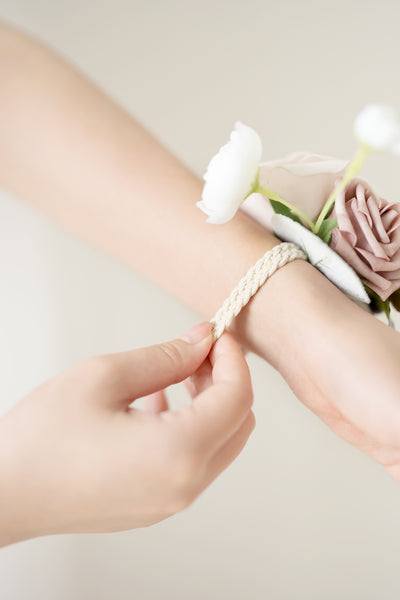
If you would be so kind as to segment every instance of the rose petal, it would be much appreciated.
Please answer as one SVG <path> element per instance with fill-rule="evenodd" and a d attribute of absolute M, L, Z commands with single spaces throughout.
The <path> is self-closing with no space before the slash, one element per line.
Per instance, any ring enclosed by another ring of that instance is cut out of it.
<path fill-rule="evenodd" d="M 384 292 L 379 286 L 375 286 L 374 282 L 369 282 L 368 285 L 383 301 L 385 301 L 398 289 L 399 289 L 400 284 L 400 280 L 395 282 L 390 282 L 389 286 Z"/>
<path fill-rule="evenodd" d="M 349 243 L 353 246 L 357 240 L 357 236 L 354 229 L 352 222 L 349 216 L 346 208 L 345 199 L 345 193 L 344 191 L 337 195 L 335 202 L 334 215 L 336 217 L 338 222 L 338 226 L 344 236 L 348 239 Z"/>
<path fill-rule="evenodd" d="M 372 270 L 376 273 L 385 273 L 396 270 L 400 268 L 400 255 L 396 262 L 396 260 L 382 259 L 376 256 L 372 253 L 365 249 L 356 246 L 355 249 L 360 255 L 364 257 L 369 264 Z"/>
<path fill-rule="evenodd" d="M 395 255 L 399 252 L 400 246 L 400 229 L 395 229 L 392 234 L 390 243 L 388 244 L 383 245 L 384 250 L 388 257 L 392 260 L 396 260 Z"/>
<path fill-rule="evenodd" d="M 335 181 L 342 176 L 348 163 L 345 161 L 303 152 L 298 152 L 281 159 L 265 163 L 260 166 L 259 180 L 262 185 L 273 190 L 285 200 L 296 207 L 308 216 L 311 220 L 315 221 L 328 197 L 335 186 Z"/>
<path fill-rule="evenodd" d="M 400 285 L 400 269 L 397 269 L 397 270 L 390 272 L 386 273 L 385 276 L 386 279 L 391 282 L 399 282 Z"/>
<path fill-rule="evenodd" d="M 382 221 L 382 216 L 379 209 L 376 199 L 372 196 L 367 199 L 367 207 L 373 223 L 373 232 L 379 239 L 380 243 L 386 244 L 390 242 L 390 238 Z"/>
<path fill-rule="evenodd" d="M 365 191 L 364 186 L 357 184 L 356 188 L 357 210 L 363 214 L 366 218 L 369 227 L 373 226 L 372 225 L 372 220 L 368 210 Z"/>
<path fill-rule="evenodd" d="M 389 236 L 400 226 L 400 207 L 398 203 L 389 203 L 385 208 L 380 209 L 382 222 L 385 229 Z"/>
<path fill-rule="evenodd" d="M 339 229 L 335 228 L 332 232 L 332 237 L 330 243 L 331 248 L 341 256 L 345 260 L 347 264 L 351 265 L 356 272 L 357 273 L 366 280 L 368 286 L 374 289 L 387 290 L 387 280 L 377 273 L 374 272 L 359 256 L 357 252 L 354 248 L 342 234 Z"/>
<path fill-rule="evenodd" d="M 357 186 L 357 207 L 352 206 L 353 215 L 359 227 L 359 229 L 362 234 L 361 240 L 359 235 L 357 235 L 357 247 L 364 246 L 363 241 L 367 243 L 368 248 L 367 249 L 383 260 L 389 260 L 376 238 L 371 229 L 373 224 L 372 219 L 369 213 L 365 197 L 364 191 L 360 192 L 360 186 Z"/>

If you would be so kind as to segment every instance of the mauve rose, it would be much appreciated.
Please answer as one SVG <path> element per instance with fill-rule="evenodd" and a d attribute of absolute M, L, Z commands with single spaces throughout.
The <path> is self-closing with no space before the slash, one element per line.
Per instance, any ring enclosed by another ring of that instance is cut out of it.
<path fill-rule="evenodd" d="M 337 217 L 338 227 L 333 230 L 330 244 L 331 248 L 346 260 L 373 291 L 384 301 L 388 299 L 391 294 L 400 288 L 400 203 L 387 201 L 375 195 L 365 182 L 359 179 L 349 184 L 344 192 L 337 197 L 332 215 Z"/>

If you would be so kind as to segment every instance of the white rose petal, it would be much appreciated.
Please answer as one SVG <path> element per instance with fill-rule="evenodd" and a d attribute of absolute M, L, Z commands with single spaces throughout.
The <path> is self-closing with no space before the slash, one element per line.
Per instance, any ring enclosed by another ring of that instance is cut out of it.
<path fill-rule="evenodd" d="M 282 158 L 266 162 L 261 165 L 261 168 L 265 167 L 266 175 L 274 169 L 282 169 L 287 172 L 297 176 L 308 176 L 331 173 L 338 174 L 346 168 L 349 161 L 303 151 L 298 151 L 290 154 Z"/>
<path fill-rule="evenodd" d="M 205 183 L 202 195 L 202 201 L 198 202 L 197 206 L 208 215 L 208 222 L 216 224 L 226 223 L 232 218 L 250 191 L 257 175 L 262 152 L 262 146 L 260 138 L 253 129 L 237 121 L 231 134 L 230 139 L 211 160 L 204 176 Z"/>
<path fill-rule="evenodd" d="M 316 235 L 288 217 L 275 213 L 271 219 L 271 224 L 275 233 L 280 239 L 292 242 L 296 244 L 306 252 L 310 263 L 318 269 L 334 284 L 353 299 L 369 304 L 370 300 L 360 279 L 352 267 L 346 262 L 324 242 Z"/>
<path fill-rule="evenodd" d="M 399 153 L 400 147 L 400 121 L 398 113 L 393 107 L 382 104 L 367 104 L 364 108 L 357 116 L 354 123 L 354 132 L 357 140 L 366 146 L 374 150 L 379 151 L 387 150 L 395 153 Z"/>

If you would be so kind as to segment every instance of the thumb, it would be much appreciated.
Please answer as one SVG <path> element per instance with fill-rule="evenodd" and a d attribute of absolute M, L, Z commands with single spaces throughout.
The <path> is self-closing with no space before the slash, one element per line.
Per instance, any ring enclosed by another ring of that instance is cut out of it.
<path fill-rule="evenodd" d="M 208 355 L 212 345 L 211 324 L 207 322 L 203 322 L 185 333 L 181 338 L 155 345 L 126 352 L 114 354 L 107 357 L 110 362 L 111 372 L 115 375 L 110 378 L 112 389 L 106 386 L 114 399 L 119 403 L 131 402 L 135 399 L 152 393 L 184 380 L 195 372 Z"/>

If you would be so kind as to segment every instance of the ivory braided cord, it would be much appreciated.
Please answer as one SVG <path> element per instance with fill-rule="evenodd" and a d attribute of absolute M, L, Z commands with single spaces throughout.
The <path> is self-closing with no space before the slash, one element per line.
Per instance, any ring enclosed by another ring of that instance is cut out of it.
<path fill-rule="evenodd" d="M 283 242 L 265 253 L 248 271 L 231 293 L 211 320 L 213 330 L 214 342 L 218 339 L 251 298 L 272 274 L 277 270 L 286 264 L 296 259 L 308 260 L 306 254 L 295 244 L 288 242 Z"/>

